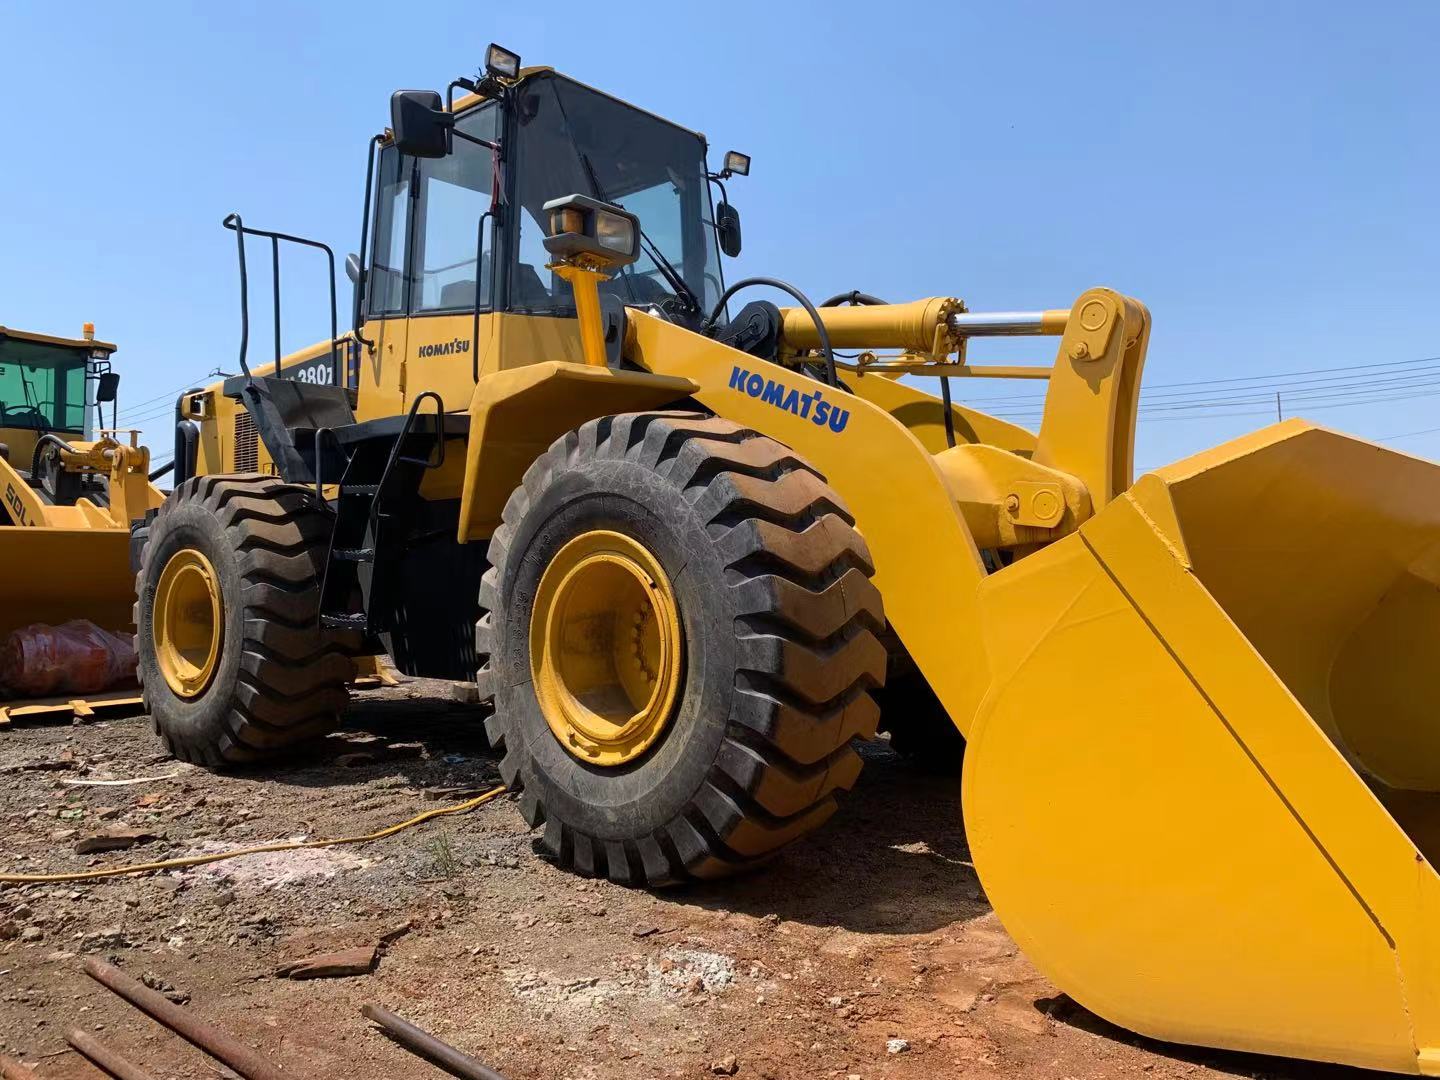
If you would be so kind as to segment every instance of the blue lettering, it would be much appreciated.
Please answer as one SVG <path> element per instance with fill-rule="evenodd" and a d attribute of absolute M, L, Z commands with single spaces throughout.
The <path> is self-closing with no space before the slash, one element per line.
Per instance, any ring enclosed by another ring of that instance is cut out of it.
<path fill-rule="evenodd" d="M 810 421 L 819 427 L 827 426 L 837 434 L 846 429 L 850 416 L 850 411 L 824 400 L 824 390 L 816 389 L 808 394 L 734 364 L 729 377 L 729 388 L 742 392 L 753 398 L 760 398 L 764 403 Z M 471 343 L 456 339 L 456 351 L 466 351 Z"/>

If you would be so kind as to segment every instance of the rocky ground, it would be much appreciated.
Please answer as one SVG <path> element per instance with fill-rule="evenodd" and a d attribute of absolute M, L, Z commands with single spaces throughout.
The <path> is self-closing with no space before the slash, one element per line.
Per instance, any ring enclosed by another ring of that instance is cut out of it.
<path fill-rule="evenodd" d="M 442 1074 L 389 1041 L 360 1016 L 361 1005 L 375 1002 L 432 1031 L 512 1078 L 754 1077 L 918 1080 L 933 1077 L 1314 1076 L 1320 1071 L 1292 1063 L 1155 1045 L 1110 1027 L 1054 991 L 1019 954 L 988 906 L 965 849 L 957 781 L 920 774 L 879 743 L 867 748 L 867 769 L 841 813 L 821 832 L 750 878 L 655 894 L 579 879 L 542 861 L 509 797 L 371 844 L 259 856 L 132 879 L 0 888 L 0 1049 L 33 1065 L 44 1079 L 101 1075 L 65 1048 L 64 1030 L 76 1025 L 166 1079 L 232 1075 L 92 982 L 80 969 L 86 956 L 107 958 L 269 1055 L 285 1072 L 309 1078 L 428 1078 Z M 477 706 L 452 702 L 448 685 L 416 681 L 358 695 L 346 729 L 306 760 L 263 774 L 215 776 L 166 757 L 142 718 L 0 730 L 0 872 L 64 871 L 174 857 L 279 839 L 367 833 L 498 783 Z M 281 966 L 309 955 L 386 942 L 370 975 L 301 981 L 276 976 Z M 75 855 L 77 842 L 123 828 L 155 836 L 126 851 Z M 154 778 L 131 786 L 75 782 Z M 1330 1078 L 1363 1075 L 1332 1068 Z"/>

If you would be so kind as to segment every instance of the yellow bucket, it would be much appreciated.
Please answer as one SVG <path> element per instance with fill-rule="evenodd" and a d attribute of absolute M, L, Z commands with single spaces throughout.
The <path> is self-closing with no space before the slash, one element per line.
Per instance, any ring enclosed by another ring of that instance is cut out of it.
<path fill-rule="evenodd" d="M 1440 1076 L 1440 668 L 1440 466 L 1293 420 L 1151 473 L 1067 538 L 989 577 L 981 587 L 981 619 L 992 685 L 970 732 L 963 787 L 967 832 L 988 896 L 1017 942 L 1055 984 L 1097 1015 L 1159 1039 Z"/>
<path fill-rule="evenodd" d="M 0 526 L 0 640 L 16 629 L 34 623 L 55 625 L 73 619 L 87 619 L 110 631 L 131 631 L 135 576 L 129 565 L 129 529 L 28 527 Z"/>

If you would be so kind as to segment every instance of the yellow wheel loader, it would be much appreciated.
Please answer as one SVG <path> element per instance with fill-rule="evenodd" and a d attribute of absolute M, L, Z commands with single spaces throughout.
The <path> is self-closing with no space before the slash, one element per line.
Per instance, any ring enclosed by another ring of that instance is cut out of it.
<path fill-rule="evenodd" d="M 0 326 L 0 642 L 14 630 L 34 624 L 58 625 L 74 619 L 87 619 L 107 631 L 129 629 L 133 599 L 131 532 L 164 498 L 150 483 L 148 452 L 113 429 L 119 377 L 109 361 L 117 346 L 95 339 L 92 325 L 86 324 L 81 338 L 63 338 Z M 58 711 L 86 714 L 103 705 L 114 708 L 140 703 L 134 686 L 99 693 L 35 699 L 0 696 L 0 724 L 14 717 Z M 104 430 L 101 414 L 105 403 L 112 405 L 112 430 Z"/>
<path fill-rule="evenodd" d="M 640 885 L 680 882 L 751 868 L 828 819 L 862 765 L 851 744 L 885 726 L 913 746 L 964 747 L 963 811 L 978 873 L 1003 923 L 1054 984 L 1106 1019 L 1156 1038 L 1417 1073 L 1440 1073 L 1440 728 L 1431 657 L 1440 623 L 1440 467 L 1293 420 L 1131 481 L 1136 408 L 1151 316 L 1137 299 L 1096 287 L 1056 311 L 979 313 L 952 296 L 884 304 L 857 291 L 817 305 L 783 280 L 724 281 L 719 255 L 740 249 L 740 222 L 723 185 L 750 162 L 734 153 L 712 174 L 704 137 L 492 46 L 483 73 L 436 92 L 397 92 L 388 132 L 371 140 L 351 330 L 286 358 L 260 366 L 249 366 L 245 244 L 328 248 L 231 219 L 242 264 L 242 375 L 184 397 L 175 489 L 148 529 L 136 609 L 144 693 L 159 730 L 178 756 L 216 766 L 262 760 L 335 724 L 354 651 L 383 648 L 407 674 L 478 680 L 505 778 L 549 854 L 575 871 Z M 1046 379 L 1044 418 L 1034 433 L 958 403 L 972 378 Z M 971 362 L 974 340 L 1015 334 L 1055 339 L 1054 363 L 1027 367 Z M 780 288 L 795 304 L 730 303 L 755 283 Z M 909 688 L 876 708 L 887 669 Z M 939 378 L 934 397 L 899 376 Z"/>

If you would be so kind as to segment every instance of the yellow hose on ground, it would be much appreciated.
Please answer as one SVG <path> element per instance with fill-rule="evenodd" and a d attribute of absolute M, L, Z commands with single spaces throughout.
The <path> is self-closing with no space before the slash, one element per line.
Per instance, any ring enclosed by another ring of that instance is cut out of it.
<path fill-rule="evenodd" d="M 275 843 L 230 851 L 127 866 L 67 873 L 45 874 L 0 874 L 0 884 L 58 883 L 108 878 L 190 867 L 257 854 L 364 843 L 383 839 L 437 817 L 468 812 L 506 792 L 507 788 L 501 785 L 471 800 L 450 806 L 428 810 L 407 820 L 370 834 L 332 839 Z"/>

